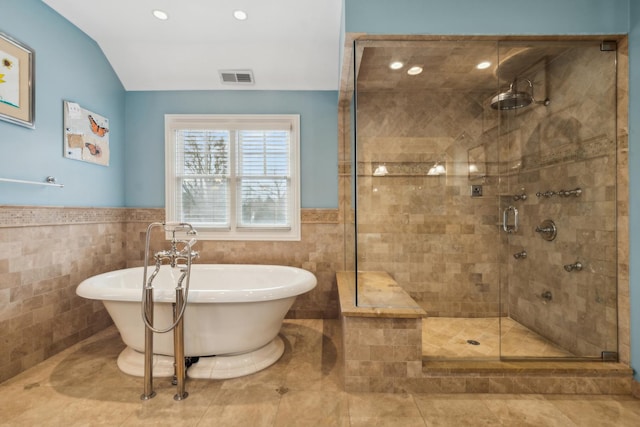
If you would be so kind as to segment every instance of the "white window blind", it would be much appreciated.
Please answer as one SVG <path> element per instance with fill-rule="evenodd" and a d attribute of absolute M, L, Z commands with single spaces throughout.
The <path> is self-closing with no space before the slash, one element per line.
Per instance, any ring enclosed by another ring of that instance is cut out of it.
<path fill-rule="evenodd" d="M 176 209 L 180 216 L 181 221 L 213 227 L 230 228 L 229 195 L 230 159 L 229 150 L 229 131 L 223 130 L 204 130 L 182 129 L 176 131 L 176 185 L 178 189 Z"/>
<path fill-rule="evenodd" d="M 299 116 L 166 115 L 166 209 L 168 221 L 190 222 L 199 232 L 199 238 L 209 239 L 246 240 L 300 240 L 299 206 Z"/>
<path fill-rule="evenodd" d="M 276 227 L 290 227 L 287 209 L 290 191 L 290 167 L 289 163 L 290 151 L 289 131 L 281 130 L 262 131 L 258 130 L 238 131 L 238 177 L 240 209 L 239 227 L 265 226 Z"/>

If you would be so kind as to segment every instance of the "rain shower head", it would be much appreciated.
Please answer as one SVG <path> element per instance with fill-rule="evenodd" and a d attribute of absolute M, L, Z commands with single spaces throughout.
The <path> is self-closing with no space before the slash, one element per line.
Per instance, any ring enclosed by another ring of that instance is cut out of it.
<path fill-rule="evenodd" d="M 526 92 L 519 92 L 515 91 L 511 88 L 507 91 L 499 94 L 492 98 L 491 105 L 492 108 L 502 110 L 509 110 L 521 108 L 528 106 L 532 103 L 533 100 L 530 94 Z"/>
<path fill-rule="evenodd" d="M 528 84 L 531 89 L 531 93 L 517 90 L 517 80 L 514 80 L 507 91 L 494 96 L 491 101 L 491 108 L 498 110 L 511 110 L 526 107 L 535 102 L 533 95 L 533 85 L 531 81 L 527 79 L 524 79 Z M 541 103 L 546 106 L 550 104 L 550 100 L 548 98 L 540 102 Z"/>

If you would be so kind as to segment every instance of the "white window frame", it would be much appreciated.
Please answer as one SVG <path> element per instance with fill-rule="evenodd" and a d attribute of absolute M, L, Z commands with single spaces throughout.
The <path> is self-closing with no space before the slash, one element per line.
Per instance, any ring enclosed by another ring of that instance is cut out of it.
<path fill-rule="evenodd" d="M 230 198 L 228 202 L 230 210 L 230 228 L 219 228 L 200 226 L 196 223 L 192 224 L 198 232 L 197 239 L 202 240 L 240 240 L 263 241 L 301 241 L 300 213 L 300 115 L 232 115 L 210 114 L 165 114 L 165 209 L 167 222 L 183 222 L 177 210 L 178 200 L 181 195 L 176 172 L 176 131 L 187 129 L 225 129 L 230 126 L 237 130 L 248 129 L 270 129 L 288 122 L 290 130 L 290 190 L 288 208 L 290 226 L 280 228 L 258 227 L 238 227 L 236 223 L 239 201 L 236 193 L 238 178 L 236 166 L 235 142 L 230 149 L 230 176 L 229 183 Z"/>

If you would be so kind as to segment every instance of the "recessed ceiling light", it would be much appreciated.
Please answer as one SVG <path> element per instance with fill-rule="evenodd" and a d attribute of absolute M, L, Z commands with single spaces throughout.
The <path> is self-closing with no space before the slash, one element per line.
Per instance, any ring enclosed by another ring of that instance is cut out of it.
<path fill-rule="evenodd" d="M 478 63 L 476 66 L 476 68 L 481 70 L 484 69 L 489 68 L 491 65 L 491 63 L 487 61 L 485 61 Z"/>
<path fill-rule="evenodd" d="M 389 66 L 391 69 L 396 70 L 400 69 L 405 65 L 401 62 L 397 61 L 396 62 L 392 62 Z"/>
<path fill-rule="evenodd" d="M 248 18 L 248 14 L 245 11 L 241 10 L 235 10 L 233 13 L 234 18 L 241 21 L 245 20 Z"/>
<path fill-rule="evenodd" d="M 410 75 L 416 75 L 420 74 L 423 70 L 422 67 L 418 66 L 413 66 L 406 72 Z"/>
<path fill-rule="evenodd" d="M 153 10 L 153 12 L 152 12 L 155 17 L 160 20 L 167 20 L 168 18 L 168 14 L 165 12 L 161 10 Z"/>

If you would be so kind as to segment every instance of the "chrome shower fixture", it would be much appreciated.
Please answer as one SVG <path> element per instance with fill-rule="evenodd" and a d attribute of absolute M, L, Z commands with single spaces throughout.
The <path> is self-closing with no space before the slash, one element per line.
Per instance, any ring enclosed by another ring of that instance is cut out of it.
<path fill-rule="evenodd" d="M 513 254 L 513 256 L 514 258 L 519 260 L 520 259 L 526 259 L 527 257 L 527 253 L 525 250 L 521 250 L 523 251 Z"/>
<path fill-rule="evenodd" d="M 522 200 L 523 201 L 527 200 L 527 196 L 528 197 L 526 193 L 520 193 L 522 194 L 517 194 L 513 196 L 513 200 L 516 201 Z"/>
<path fill-rule="evenodd" d="M 568 264 L 564 265 L 564 269 L 568 272 L 577 271 L 582 271 L 583 267 L 582 263 L 581 263 L 578 261 L 576 261 L 576 262 L 572 264 Z"/>
<path fill-rule="evenodd" d="M 539 233 L 542 238 L 547 241 L 551 241 L 555 239 L 557 235 L 557 229 L 556 225 L 553 220 L 549 219 L 545 219 L 540 225 L 535 227 L 535 232 Z"/>
<path fill-rule="evenodd" d="M 542 101 L 536 101 L 533 94 L 534 91 L 533 84 L 529 79 L 521 79 L 526 82 L 527 82 L 531 93 L 524 91 L 518 91 L 517 86 L 518 79 L 514 79 L 510 85 L 508 90 L 493 97 L 491 101 L 491 108 L 498 110 L 511 110 L 526 107 L 533 103 L 541 104 L 546 106 L 550 105 L 550 101 L 548 97 Z"/>

